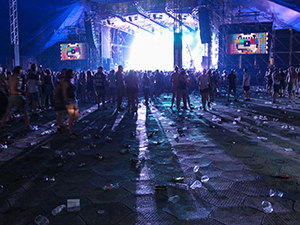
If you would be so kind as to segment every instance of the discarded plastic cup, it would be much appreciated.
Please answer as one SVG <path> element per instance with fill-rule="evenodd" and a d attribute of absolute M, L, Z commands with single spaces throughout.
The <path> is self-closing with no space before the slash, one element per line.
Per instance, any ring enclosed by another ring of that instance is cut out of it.
<path fill-rule="evenodd" d="M 270 189 L 269 194 L 270 197 L 272 197 L 276 195 L 276 191 L 272 189 Z"/>
<path fill-rule="evenodd" d="M 36 217 L 34 221 L 37 225 L 48 225 L 49 223 L 49 222 L 48 218 L 42 215 L 40 215 Z"/>
<path fill-rule="evenodd" d="M 82 162 L 83 163 L 80 163 L 78 167 L 81 168 L 86 166 L 86 164 Z"/>
<path fill-rule="evenodd" d="M 116 184 L 109 184 L 102 187 L 102 190 L 107 191 L 107 190 L 118 189 L 120 187 L 119 183 L 114 183 Z"/>
<path fill-rule="evenodd" d="M 277 191 L 277 196 L 281 198 L 283 197 L 284 193 L 280 191 Z"/>
<path fill-rule="evenodd" d="M 55 182 L 56 181 L 55 177 L 50 177 L 46 176 L 44 179 L 45 181 L 50 182 Z"/>
<path fill-rule="evenodd" d="M 91 139 L 91 135 L 89 134 L 85 136 L 83 136 L 83 138 L 84 140 Z"/>
<path fill-rule="evenodd" d="M 272 204 L 271 203 L 267 201 L 263 201 L 262 204 L 263 211 L 266 213 L 268 213 L 268 214 L 273 212 Z"/>
<path fill-rule="evenodd" d="M 47 131 L 43 131 L 41 134 L 42 136 L 51 134 L 52 133 L 54 132 L 51 130 L 45 130 Z"/>
<path fill-rule="evenodd" d="M 121 149 L 120 152 L 120 154 L 125 154 L 129 153 L 129 150 L 127 149 Z"/>
<path fill-rule="evenodd" d="M 3 150 L 9 148 L 7 147 L 9 146 L 5 145 L 0 144 L 0 149 Z"/>
<path fill-rule="evenodd" d="M 105 211 L 103 210 L 99 210 L 98 209 L 97 214 L 101 215 L 105 213 Z"/>
<path fill-rule="evenodd" d="M 259 137 L 258 135 L 257 139 L 264 141 L 267 141 L 268 139 L 269 138 L 263 137 Z"/>
<path fill-rule="evenodd" d="M 189 186 L 187 184 L 183 183 L 173 183 L 175 184 L 171 183 L 173 184 L 169 184 L 169 186 L 179 189 L 184 190 L 189 190 Z"/>
<path fill-rule="evenodd" d="M 205 175 L 201 177 L 201 182 L 203 183 L 207 183 L 209 181 L 209 177 L 206 175 Z"/>
<path fill-rule="evenodd" d="M 197 164 L 195 167 L 194 165 L 193 172 L 196 173 L 199 171 L 200 168 Z"/>
<path fill-rule="evenodd" d="M 67 202 L 67 211 L 69 212 L 73 212 L 80 211 L 80 199 L 68 199 Z"/>
<path fill-rule="evenodd" d="M 174 183 L 183 183 L 184 181 L 184 177 L 175 177 L 177 178 L 173 178 L 172 181 Z"/>
<path fill-rule="evenodd" d="M 197 181 L 194 181 L 192 185 L 189 187 L 194 190 L 194 189 L 199 188 L 203 187 L 202 186 L 202 184 L 199 180 L 195 180 Z"/>
<path fill-rule="evenodd" d="M 70 156 L 75 156 L 77 154 L 74 152 L 67 152 L 67 155 Z"/>
<path fill-rule="evenodd" d="M 63 204 L 58 206 L 52 210 L 52 215 L 55 216 L 61 212 L 67 207 L 65 206 L 67 205 Z"/>
<path fill-rule="evenodd" d="M 174 203 L 174 204 L 178 202 L 180 199 L 181 198 L 177 195 L 171 197 L 170 198 L 169 196 L 168 201 L 173 203 Z"/>

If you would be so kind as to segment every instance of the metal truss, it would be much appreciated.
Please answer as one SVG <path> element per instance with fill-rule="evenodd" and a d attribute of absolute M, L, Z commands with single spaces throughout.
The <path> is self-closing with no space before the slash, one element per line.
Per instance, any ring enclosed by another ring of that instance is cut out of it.
<path fill-rule="evenodd" d="M 13 66 L 17 66 L 20 65 L 19 45 L 19 34 L 18 17 L 18 13 L 17 0 L 9 0 L 9 7 L 10 25 L 10 37 L 11 45 L 13 46 L 14 50 L 14 59 Z"/>

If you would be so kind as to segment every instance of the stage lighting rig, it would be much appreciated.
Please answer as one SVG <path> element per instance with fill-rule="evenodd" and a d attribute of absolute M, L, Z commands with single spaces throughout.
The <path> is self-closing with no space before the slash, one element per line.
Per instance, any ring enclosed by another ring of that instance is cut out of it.
<path fill-rule="evenodd" d="M 147 32 L 151 34 L 152 34 L 154 33 L 136 24 L 129 20 L 130 21 L 126 20 L 127 19 L 123 17 L 120 15 L 114 14 L 112 15 L 120 19 L 122 22 L 127 23 L 136 27 L 139 29 L 140 29 Z M 131 18 L 130 16 L 129 18 Z"/>
<path fill-rule="evenodd" d="M 185 27 L 191 32 L 195 32 L 195 30 L 189 26 L 183 23 L 182 20 L 181 15 L 179 15 L 180 18 L 175 17 L 174 14 L 173 10 L 171 9 L 167 6 L 165 8 L 165 14 L 171 18 L 177 21 L 180 25 Z"/>
<path fill-rule="evenodd" d="M 152 22 L 166 29 L 168 29 L 170 28 L 166 26 L 152 19 L 151 20 L 150 14 L 151 13 L 149 13 L 141 7 L 139 3 L 137 2 L 134 3 L 134 4 L 139 14 L 140 15 Z"/>

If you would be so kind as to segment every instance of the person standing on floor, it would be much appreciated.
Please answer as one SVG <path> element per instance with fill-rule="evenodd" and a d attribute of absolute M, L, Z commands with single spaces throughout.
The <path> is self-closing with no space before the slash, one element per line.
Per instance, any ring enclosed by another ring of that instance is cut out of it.
<path fill-rule="evenodd" d="M 147 73 L 144 73 L 142 80 L 142 84 L 143 90 L 145 101 L 146 106 L 148 106 L 148 102 L 150 93 L 150 80 Z"/>
<path fill-rule="evenodd" d="M 105 108 L 105 103 L 106 91 L 106 87 L 107 81 L 106 76 L 103 72 L 103 67 L 99 66 L 101 67 L 98 67 L 98 71 L 97 72 L 94 76 L 95 87 L 96 89 L 97 99 L 98 110 L 100 107 L 100 98 L 102 101 L 102 107 Z"/>
<path fill-rule="evenodd" d="M 236 88 L 236 74 L 234 70 L 231 70 L 231 73 L 229 74 L 227 78 L 228 80 L 228 86 L 229 84 L 228 93 L 228 101 L 230 101 L 230 95 L 232 90 L 234 94 L 234 100 L 237 101 Z"/>
<path fill-rule="evenodd" d="M 181 69 L 181 70 L 178 76 L 177 94 L 177 110 L 180 110 L 181 100 L 182 98 L 183 102 L 183 109 L 186 110 L 187 108 L 187 90 L 188 82 L 186 73 L 184 69 Z"/>
<path fill-rule="evenodd" d="M 280 74 L 277 67 L 276 69 L 275 67 L 275 69 L 272 75 L 273 81 L 273 103 L 276 103 L 276 101 L 281 85 L 280 87 L 281 78 Z"/>
<path fill-rule="evenodd" d="M 179 70 L 178 66 L 175 66 L 175 72 L 171 75 L 172 91 L 172 99 L 171 106 L 170 108 L 172 109 L 174 104 L 175 98 L 176 97 L 177 99 L 178 83 Z"/>
<path fill-rule="evenodd" d="M 54 105 L 53 103 L 54 109 L 57 113 L 56 120 L 57 130 L 58 132 L 62 132 L 64 129 L 64 127 L 62 123 L 62 117 L 64 112 L 66 112 L 66 110 L 63 93 L 63 89 L 62 89 L 64 78 L 66 73 L 66 69 L 63 69 L 61 73 L 57 76 L 57 83 L 55 84 L 54 91 Z"/>
<path fill-rule="evenodd" d="M 121 110 L 121 106 L 123 98 L 125 86 L 124 85 L 123 68 L 120 64 L 118 67 L 118 71 L 116 73 L 116 80 L 117 96 L 117 110 L 119 111 Z"/>
<path fill-rule="evenodd" d="M 292 97 L 293 97 L 293 101 L 295 101 L 296 97 L 296 90 L 298 89 L 297 86 L 297 81 L 298 77 L 297 72 L 296 72 L 294 67 L 290 67 L 288 70 L 287 82 L 288 84 L 289 101 L 290 102 L 292 101 Z"/>
<path fill-rule="evenodd" d="M 116 80 L 115 71 L 113 70 L 112 69 L 109 73 L 108 77 L 109 87 L 109 92 L 108 90 L 109 98 L 109 102 L 115 103 L 116 97 Z"/>
<path fill-rule="evenodd" d="M 200 90 L 202 101 L 202 106 L 204 111 L 207 111 L 206 106 L 207 100 L 208 102 L 209 88 L 210 82 L 208 72 L 207 74 L 206 69 L 204 69 L 202 74 L 200 75 L 198 79 L 198 83 Z"/>
<path fill-rule="evenodd" d="M 39 73 L 38 75 L 36 64 L 32 64 L 31 67 L 31 68 L 28 74 L 26 85 L 27 94 L 27 98 L 34 114 L 38 113 L 37 112 L 37 108 L 39 104 Z"/>
<path fill-rule="evenodd" d="M 247 68 L 244 69 L 243 80 L 243 90 L 245 91 L 245 95 L 246 95 L 245 101 L 250 101 L 250 87 L 251 77 L 249 73 L 248 72 Z"/>

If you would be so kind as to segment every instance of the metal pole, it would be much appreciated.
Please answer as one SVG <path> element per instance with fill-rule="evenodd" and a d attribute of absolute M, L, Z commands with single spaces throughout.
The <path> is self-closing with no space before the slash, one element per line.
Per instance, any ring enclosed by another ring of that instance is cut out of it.
<path fill-rule="evenodd" d="M 10 39 L 13 50 L 13 66 L 18 66 L 20 65 L 20 61 L 19 42 L 19 34 L 18 17 L 18 13 L 17 0 L 9 0 L 9 7 L 10 25 Z"/>
<path fill-rule="evenodd" d="M 293 30 L 294 29 L 290 28 L 290 44 L 289 59 L 289 66 L 292 66 L 292 62 L 293 50 Z"/>
<path fill-rule="evenodd" d="M 178 66 L 180 69 L 182 66 L 182 36 L 183 34 L 182 29 L 182 25 L 181 8 L 181 4 L 179 0 L 174 0 L 174 6 L 175 18 L 177 18 L 178 19 L 174 19 L 174 28 L 173 26 L 174 32 L 174 66 Z"/>

